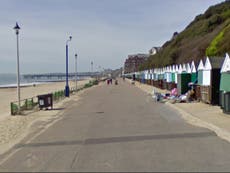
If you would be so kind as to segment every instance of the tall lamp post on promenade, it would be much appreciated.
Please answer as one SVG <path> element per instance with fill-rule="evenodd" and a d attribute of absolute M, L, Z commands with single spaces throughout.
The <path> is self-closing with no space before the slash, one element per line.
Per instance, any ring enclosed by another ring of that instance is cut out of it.
<path fill-rule="evenodd" d="M 93 61 L 91 61 L 91 77 L 93 74 Z"/>
<path fill-rule="evenodd" d="M 17 88 L 18 104 L 18 111 L 20 114 L 20 104 L 21 106 L 20 101 L 20 75 L 19 60 L 19 32 L 20 28 L 17 22 L 16 21 L 16 25 L 13 29 L 16 31 L 17 47 Z"/>
<path fill-rule="evenodd" d="M 75 54 L 75 79 L 76 91 L 77 93 L 77 54 Z"/>
<path fill-rule="evenodd" d="M 66 42 L 66 81 L 65 92 L 65 96 L 68 97 L 69 97 L 69 91 L 68 76 L 68 41 L 69 43 L 72 39 L 72 36 L 70 36 L 68 40 Z"/>

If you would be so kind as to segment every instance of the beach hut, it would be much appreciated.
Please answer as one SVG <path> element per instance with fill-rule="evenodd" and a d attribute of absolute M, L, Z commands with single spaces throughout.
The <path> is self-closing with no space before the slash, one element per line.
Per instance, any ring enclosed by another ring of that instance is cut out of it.
<path fill-rule="evenodd" d="M 147 83 L 148 75 L 148 70 L 144 70 L 144 83 L 146 84 Z"/>
<path fill-rule="evenodd" d="M 172 66 L 168 66 L 167 69 L 167 76 L 166 81 L 168 91 L 169 90 L 171 90 L 172 86 Z"/>
<path fill-rule="evenodd" d="M 175 65 L 172 65 L 172 73 L 171 74 L 172 82 L 175 83 Z"/>
<path fill-rule="evenodd" d="M 140 82 L 143 83 L 145 82 L 144 79 L 145 81 L 144 77 L 145 79 L 145 75 L 144 71 L 141 71 L 140 74 Z"/>
<path fill-rule="evenodd" d="M 187 69 L 186 64 L 183 64 L 182 67 L 182 73 L 187 73 Z"/>
<path fill-rule="evenodd" d="M 164 73 L 164 69 L 162 68 L 159 69 L 158 82 L 158 87 L 162 89 L 163 87 Z"/>
<path fill-rule="evenodd" d="M 148 70 L 150 69 L 146 70 L 146 84 L 150 84 L 150 70 Z"/>
<path fill-rule="evenodd" d="M 220 88 L 220 104 L 221 108 L 225 111 L 223 112 L 230 113 L 230 102 L 229 98 L 230 86 L 230 59 L 228 54 L 226 54 L 223 65 L 222 66 L 221 71 Z"/>
<path fill-rule="evenodd" d="M 154 77 L 155 75 L 154 80 L 154 86 L 157 87 L 158 87 L 158 82 L 160 75 L 160 69 L 159 68 L 155 68 L 154 71 Z"/>
<path fill-rule="evenodd" d="M 203 85 L 203 77 L 204 65 L 202 59 L 201 59 L 199 63 L 198 67 L 197 71 L 198 69 L 198 85 Z"/>
<path fill-rule="evenodd" d="M 135 76 L 137 81 L 140 81 L 140 72 L 135 72 Z"/>
<path fill-rule="evenodd" d="M 176 66 L 178 65 L 172 65 L 171 68 L 171 87 L 170 87 L 172 91 L 173 88 L 177 88 L 176 79 L 177 81 L 177 77 Z"/>
<path fill-rule="evenodd" d="M 226 54 L 226 58 L 225 56 L 224 62 L 221 69 L 221 75 L 220 86 L 220 90 L 225 91 L 230 91 L 230 58 L 228 54 Z"/>
<path fill-rule="evenodd" d="M 150 69 L 149 74 L 150 72 L 150 85 L 153 85 L 153 69 Z"/>
<path fill-rule="evenodd" d="M 191 66 L 191 81 L 194 85 L 193 84 L 193 88 L 195 91 L 195 99 L 197 100 L 201 100 L 200 85 L 198 83 L 198 73 L 196 69 L 196 66 L 194 61 L 192 61 Z M 200 79 L 204 78 L 202 77 L 203 75 L 203 68 L 204 68 L 202 60 L 200 62 L 200 73 L 201 77 Z"/>
<path fill-rule="evenodd" d="M 175 65 L 175 81 L 176 85 L 178 81 L 177 78 L 177 74 L 179 73 L 179 69 L 178 65 Z"/>
<path fill-rule="evenodd" d="M 187 72 L 186 64 L 183 64 L 183 67 L 180 63 L 179 70 L 177 75 L 178 81 L 177 86 L 178 94 L 181 95 L 186 93 L 189 89 L 188 83 L 191 82 L 191 74 Z"/>
<path fill-rule="evenodd" d="M 181 63 L 178 67 L 178 74 L 181 74 L 183 71 Z"/>
<path fill-rule="evenodd" d="M 220 80 L 220 69 L 222 65 L 224 58 L 220 57 L 207 57 L 206 60 L 204 67 L 203 74 L 203 84 L 202 84 L 200 89 L 201 93 L 201 99 L 203 102 L 216 105 L 217 104 L 219 104 L 219 98 Z"/>
<path fill-rule="evenodd" d="M 194 61 L 192 61 L 191 66 L 191 82 L 195 83 L 193 84 L 197 83 L 197 72 L 196 67 Z"/>

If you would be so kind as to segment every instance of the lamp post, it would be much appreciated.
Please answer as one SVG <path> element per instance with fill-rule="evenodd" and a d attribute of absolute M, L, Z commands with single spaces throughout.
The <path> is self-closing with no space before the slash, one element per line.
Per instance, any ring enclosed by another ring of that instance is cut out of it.
<path fill-rule="evenodd" d="M 17 22 L 16 21 L 16 25 L 13 29 L 16 31 L 17 47 L 17 87 L 18 103 L 18 111 L 20 114 L 20 104 L 21 106 L 20 101 L 20 76 L 19 61 L 19 32 L 20 28 Z"/>
<path fill-rule="evenodd" d="M 91 61 L 91 77 L 93 74 L 93 61 Z"/>
<path fill-rule="evenodd" d="M 75 54 L 75 79 L 76 91 L 77 93 L 77 54 Z"/>
<path fill-rule="evenodd" d="M 69 43 L 72 39 L 72 36 L 70 36 L 68 40 L 66 42 L 66 81 L 65 92 L 65 96 L 68 97 L 69 97 L 69 91 L 68 76 L 68 41 Z"/>

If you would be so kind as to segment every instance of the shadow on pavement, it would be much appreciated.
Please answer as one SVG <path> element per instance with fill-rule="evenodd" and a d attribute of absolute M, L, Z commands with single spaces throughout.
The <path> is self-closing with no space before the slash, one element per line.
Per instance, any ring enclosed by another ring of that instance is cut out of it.
<path fill-rule="evenodd" d="M 172 134 L 155 135 L 137 136 L 129 136 L 119 137 L 99 138 L 92 138 L 84 140 L 66 141 L 49 142 L 45 143 L 38 143 L 20 144 L 16 145 L 15 148 L 34 147 L 41 147 L 56 146 L 75 145 L 91 145 L 102 144 L 113 143 L 132 142 L 138 141 L 155 140 L 175 139 L 182 138 L 199 138 L 215 136 L 217 135 L 213 132 L 201 132 L 199 133 L 192 133 Z"/>

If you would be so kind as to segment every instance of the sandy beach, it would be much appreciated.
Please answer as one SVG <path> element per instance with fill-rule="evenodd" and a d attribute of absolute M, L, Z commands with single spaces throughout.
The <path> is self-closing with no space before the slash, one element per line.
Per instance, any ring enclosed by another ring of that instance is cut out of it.
<path fill-rule="evenodd" d="M 63 90 L 65 86 L 65 82 L 52 82 L 54 83 L 41 84 L 34 86 L 36 87 L 31 86 L 27 87 L 22 87 L 20 91 L 21 91 L 21 100 L 28 98 L 36 97 L 38 95 L 45 94 L 56 91 L 61 90 Z M 1 88 L 0 91 L 0 120 L 10 115 L 10 102 L 16 101 L 17 99 L 17 88 Z M 87 80 L 78 81 L 78 86 L 80 87 L 89 81 L 91 79 L 85 79 Z M 70 87 L 74 87 L 75 85 L 74 81 L 70 81 L 69 84 Z"/>
<path fill-rule="evenodd" d="M 8 88 L 6 89 L 0 89 L 0 99 L 1 97 L 0 106 L 0 154 L 3 154 L 20 141 L 26 136 L 33 131 L 34 125 L 35 123 L 39 123 L 42 125 L 39 125 L 41 129 L 44 129 L 51 125 L 60 119 L 62 116 L 59 115 L 60 110 L 56 109 L 51 111 L 35 111 L 27 115 L 19 116 L 10 116 L 10 102 L 16 99 L 16 88 Z M 56 82 L 54 83 L 44 84 L 38 85 L 35 87 L 25 87 L 21 89 L 22 95 L 22 99 L 29 98 L 40 94 L 44 94 L 58 90 L 64 89 L 65 82 Z M 74 100 L 77 102 L 81 97 L 80 95 L 86 91 L 86 90 L 93 89 L 93 87 L 88 89 L 80 91 L 76 94 L 72 95 L 70 98 L 66 98 L 60 101 L 54 103 L 54 108 L 59 108 L 63 106 L 68 103 L 69 99 Z M 88 83 L 91 78 L 89 78 L 78 82 L 78 87 L 82 87 L 84 84 Z M 74 82 L 70 82 L 70 87 L 74 87 Z"/>

